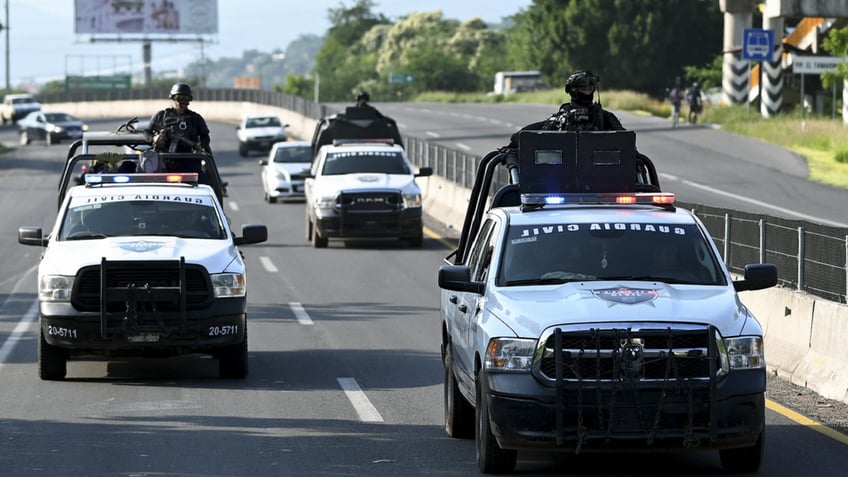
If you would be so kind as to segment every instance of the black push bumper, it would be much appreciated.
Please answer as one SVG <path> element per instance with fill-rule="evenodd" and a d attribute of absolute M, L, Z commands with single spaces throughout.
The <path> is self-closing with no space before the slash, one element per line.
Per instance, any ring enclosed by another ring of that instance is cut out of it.
<path fill-rule="evenodd" d="M 500 446 L 505 449 L 592 450 L 658 450 L 717 449 L 754 446 L 764 427 L 766 370 L 733 371 L 726 376 L 706 382 L 672 380 L 630 385 L 622 381 L 616 384 L 584 381 L 564 383 L 558 399 L 556 387 L 542 384 L 529 374 L 483 373 L 482 392 L 488 402 L 491 429 Z"/>

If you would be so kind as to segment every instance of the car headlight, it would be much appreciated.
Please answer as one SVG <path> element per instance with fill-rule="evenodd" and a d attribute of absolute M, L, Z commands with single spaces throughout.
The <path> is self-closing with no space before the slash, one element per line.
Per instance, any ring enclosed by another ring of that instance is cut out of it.
<path fill-rule="evenodd" d="M 762 337 L 756 336 L 742 336 L 744 337 L 723 338 L 717 337 L 721 368 L 719 374 L 722 375 L 736 369 L 763 369 L 766 365 L 765 361 L 763 341 Z"/>
<path fill-rule="evenodd" d="M 494 338 L 489 341 L 486 352 L 484 368 L 488 370 L 507 371 L 526 372 L 530 371 L 536 346 L 537 341 L 533 339 L 513 338 Z"/>
<path fill-rule="evenodd" d="M 288 172 L 280 171 L 276 173 L 276 177 L 278 180 L 285 181 L 289 181 L 289 176 Z"/>
<path fill-rule="evenodd" d="M 57 302 L 68 302 L 71 298 L 74 281 L 74 276 L 46 275 L 41 278 L 39 285 L 39 298 L 42 301 Z"/>
<path fill-rule="evenodd" d="M 55 125 L 51 127 L 50 126 L 50 131 L 54 133 L 61 133 L 63 130 L 63 128 L 59 126 L 55 126 Z"/>
<path fill-rule="evenodd" d="M 211 279 L 214 292 L 216 298 L 235 297 L 244 297 L 246 293 L 245 278 L 244 274 L 238 273 L 223 273 L 221 274 L 211 274 Z"/>
<path fill-rule="evenodd" d="M 403 194 L 403 203 L 405 208 L 420 208 L 422 203 L 421 194 Z"/>

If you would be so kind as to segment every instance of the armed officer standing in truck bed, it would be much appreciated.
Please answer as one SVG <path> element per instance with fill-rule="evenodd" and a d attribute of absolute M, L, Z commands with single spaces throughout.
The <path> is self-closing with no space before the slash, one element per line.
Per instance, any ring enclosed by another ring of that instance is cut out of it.
<path fill-rule="evenodd" d="M 204 152 L 211 154 L 209 129 L 203 117 L 196 112 L 188 109 L 188 105 L 193 99 L 191 88 L 187 83 L 175 83 L 171 89 L 169 97 L 173 102 L 173 106 L 159 111 L 151 119 L 148 126 L 148 130 L 153 136 L 153 148 L 160 152 Z"/>

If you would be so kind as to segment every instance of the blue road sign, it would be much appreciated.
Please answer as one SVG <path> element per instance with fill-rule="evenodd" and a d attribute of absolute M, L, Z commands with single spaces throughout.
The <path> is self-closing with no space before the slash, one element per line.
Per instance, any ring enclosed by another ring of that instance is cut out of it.
<path fill-rule="evenodd" d="M 744 30 L 744 34 L 742 54 L 743 59 L 753 61 L 771 61 L 772 53 L 774 50 L 774 30 L 754 29 L 749 28 Z"/>

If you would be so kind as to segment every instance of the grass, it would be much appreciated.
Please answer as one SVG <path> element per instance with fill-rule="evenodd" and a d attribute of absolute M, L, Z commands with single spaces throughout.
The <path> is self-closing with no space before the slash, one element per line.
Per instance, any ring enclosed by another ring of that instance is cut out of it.
<path fill-rule="evenodd" d="M 799 154 L 807 161 L 811 180 L 839 187 L 848 188 L 848 127 L 843 125 L 841 117 L 833 119 L 808 114 L 803 119 L 799 111 L 793 111 L 770 118 L 763 118 L 759 113 L 757 104 L 749 108 L 745 105 L 707 105 L 701 118 L 701 123 L 712 124 L 726 131 L 758 139 L 787 148 Z M 533 103 L 558 105 L 569 99 L 561 89 L 512 94 L 507 96 L 476 93 L 463 94 L 440 92 L 425 93 L 416 97 L 414 101 L 446 102 Z M 668 118 L 671 110 L 668 103 L 656 100 L 647 95 L 628 91 L 601 91 L 604 108 Z M 681 114 L 685 118 L 686 106 Z"/>

